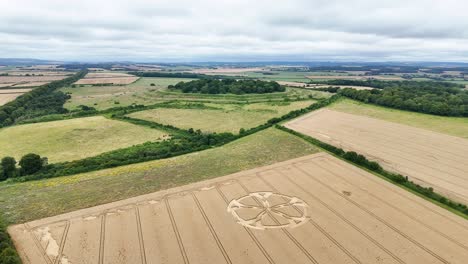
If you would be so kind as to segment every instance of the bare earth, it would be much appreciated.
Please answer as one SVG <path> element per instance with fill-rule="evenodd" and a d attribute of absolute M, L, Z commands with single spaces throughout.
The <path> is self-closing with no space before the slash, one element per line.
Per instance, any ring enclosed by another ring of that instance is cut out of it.
<path fill-rule="evenodd" d="M 301 263 L 465 263 L 468 258 L 468 222 L 461 218 L 366 172 L 324 153 L 320 153 L 215 179 L 57 216 L 10 227 L 9 231 L 24 263 L 42 264 L 47 263 L 172 263 Z"/>
<path fill-rule="evenodd" d="M 432 187 L 437 191 L 457 201 L 468 204 L 468 140 L 422 129 L 366 117 L 323 109 L 289 122 L 286 126 L 297 131 L 311 136 L 323 141 L 347 150 L 353 150 L 377 161 L 388 170 L 400 173 L 411 178 L 415 182 L 428 187 Z"/>
<path fill-rule="evenodd" d="M 67 76 L 0 76 L 0 83 L 12 83 L 10 84 L 18 83 L 22 83 L 41 82 L 49 82 L 63 79 Z"/>

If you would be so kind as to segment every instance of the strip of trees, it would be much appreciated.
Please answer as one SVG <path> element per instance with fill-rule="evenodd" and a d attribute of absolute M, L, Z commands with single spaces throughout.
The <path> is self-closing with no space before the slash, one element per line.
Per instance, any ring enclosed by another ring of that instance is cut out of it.
<path fill-rule="evenodd" d="M 82 78 L 86 75 L 87 71 L 81 71 L 71 77 L 49 83 L 36 88 L 31 91 L 20 96 L 13 101 L 6 104 L 0 107 L 0 127 L 3 127 L 15 124 L 22 121 L 46 115 L 55 114 L 62 114 L 69 111 L 63 107 L 64 103 L 70 98 L 70 96 L 61 92 L 56 90 L 60 88 L 71 84 Z"/>
<path fill-rule="evenodd" d="M 0 215 L 0 263 L 5 264 L 21 264 L 21 261 L 13 244 L 10 237 L 7 232 L 7 228 L 6 223 L 3 222 Z"/>
<path fill-rule="evenodd" d="M 447 87 L 434 83 L 433 87 L 425 84 L 419 86 L 412 85 L 406 86 L 404 85 L 392 87 L 386 87 L 382 89 L 366 90 L 344 89 L 339 89 L 339 94 L 352 99 L 367 103 L 370 103 L 393 108 L 418 112 L 444 116 L 459 116 L 468 117 L 468 91 L 457 88 Z"/>
<path fill-rule="evenodd" d="M 16 166 L 17 162 L 15 158 L 7 156 L 2 158 L 0 164 L 0 181 L 2 181 L 11 178 L 15 178 L 19 177 L 33 174 L 41 170 L 48 163 L 48 159 L 39 155 L 32 153 L 30 153 L 23 156 L 18 163 L 20 167 L 19 168 Z"/>
<path fill-rule="evenodd" d="M 179 90 L 185 93 L 192 93 L 215 94 L 224 94 L 228 93 L 237 94 L 250 94 L 254 93 L 258 94 L 278 92 L 284 92 L 286 88 L 274 81 L 246 80 L 224 79 L 223 80 L 213 79 L 202 79 L 188 82 L 180 82 L 175 85 L 171 85 L 167 88 L 174 90 Z"/>

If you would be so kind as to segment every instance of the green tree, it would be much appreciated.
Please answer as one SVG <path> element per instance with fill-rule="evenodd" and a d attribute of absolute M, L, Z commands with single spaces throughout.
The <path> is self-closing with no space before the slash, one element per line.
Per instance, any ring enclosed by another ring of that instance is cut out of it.
<path fill-rule="evenodd" d="M 1 161 L 1 166 L 3 171 L 2 174 L 4 174 L 0 176 L 0 180 L 4 180 L 8 178 L 13 177 L 15 176 L 16 168 L 16 160 L 12 157 L 4 157 Z"/>
<path fill-rule="evenodd" d="M 43 166 L 43 161 L 40 156 L 36 154 L 31 153 L 23 156 L 20 161 L 19 164 L 21 166 L 21 170 L 23 175 L 27 175 L 32 174 L 40 170 Z"/>

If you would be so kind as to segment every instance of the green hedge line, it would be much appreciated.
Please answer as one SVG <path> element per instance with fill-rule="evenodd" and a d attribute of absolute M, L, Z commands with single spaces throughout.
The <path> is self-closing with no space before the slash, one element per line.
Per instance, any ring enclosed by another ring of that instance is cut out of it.
<path fill-rule="evenodd" d="M 0 263 L 3 264 L 20 264 L 22 263 L 6 229 L 7 229 L 6 225 L 2 220 L 0 215 Z"/>
<path fill-rule="evenodd" d="M 377 173 L 383 176 L 398 185 L 403 186 L 424 196 L 434 201 L 441 203 L 467 216 L 468 216 L 468 207 L 463 204 L 455 202 L 435 192 L 431 187 L 427 188 L 415 183 L 411 181 L 407 177 L 384 170 L 377 162 L 370 161 L 365 157 L 355 152 L 347 152 L 342 149 L 326 143 L 312 137 L 300 133 L 285 127 L 277 125 L 277 128 L 290 133 L 299 137 L 321 148 L 355 164 Z"/>

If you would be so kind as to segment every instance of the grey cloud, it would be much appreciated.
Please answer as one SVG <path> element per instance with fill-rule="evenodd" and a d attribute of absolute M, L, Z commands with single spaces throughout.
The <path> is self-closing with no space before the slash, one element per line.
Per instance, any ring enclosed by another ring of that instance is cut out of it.
<path fill-rule="evenodd" d="M 258 0 L 254 2 L 245 0 L 200 0 L 196 2 L 187 0 L 112 0 L 92 1 L 26 0 L 0 1 L 0 57 L 31 57 L 64 60 L 71 59 L 97 60 L 130 59 L 134 60 L 183 59 L 191 60 L 214 59 L 255 59 L 328 60 L 351 59 L 380 60 L 447 60 L 468 61 L 468 19 L 465 12 L 468 8 L 468 2 L 461 0 L 394 0 L 390 1 L 358 0 L 299 0 L 277 1 Z"/>

